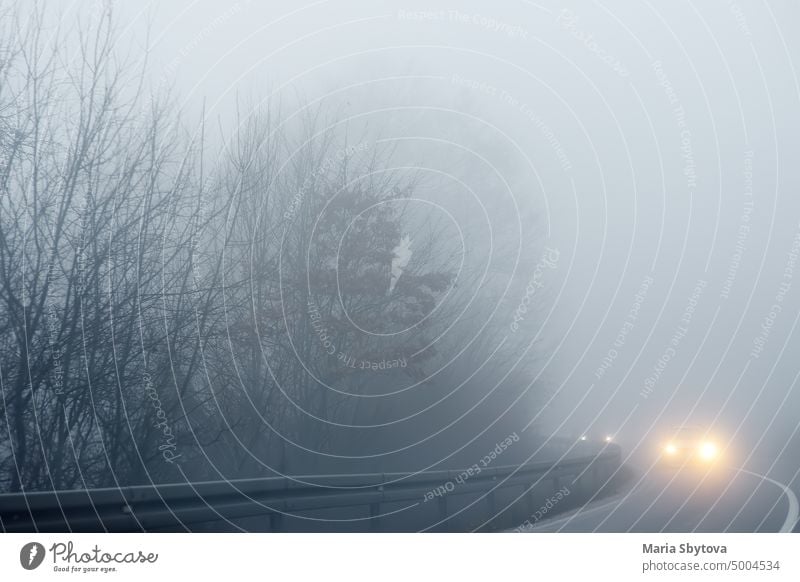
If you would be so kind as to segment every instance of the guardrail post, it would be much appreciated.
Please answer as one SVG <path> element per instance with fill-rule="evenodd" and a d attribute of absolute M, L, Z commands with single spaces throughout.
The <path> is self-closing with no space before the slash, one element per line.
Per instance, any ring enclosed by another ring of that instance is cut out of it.
<path fill-rule="evenodd" d="M 438 499 L 438 504 L 440 520 L 442 524 L 443 531 L 449 531 L 450 527 L 448 519 L 447 506 L 447 500 L 445 495 L 443 495 Z"/>
<path fill-rule="evenodd" d="M 497 508 L 495 493 L 494 489 L 487 494 L 487 501 L 489 509 L 489 515 L 490 513 L 488 528 L 490 530 L 496 530 L 495 519 L 497 516 L 496 506 Z"/>
<path fill-rule="evenodd" d="M 370 532 L 376 532 L 380 530 L 380 502 L 370 503 Z"/>
<path fill-rule="evenodd" d="M 371 503 L 369 507 L 370 513 L 370 531 L 375 532 L 380 531 L 380 510 L 381 500 Z M 386 480 L 385 473 L 381 480 L 381 484 L 376 487 L 377 492 L 381 493 L 381 499 L 383 499 L 384 484 Z"/>
<path fill-rule="evenodd" d="M 534 493 L 535 487 L 531 484 L 528 489 L 526 496 L 525 494 L 526 501 L 527 515 L 532 516 L 536 510 L 534 498 Z"/>
<path fill-rule="evenodd" d="M 270 521 L 270 532 L 278 532 L 282 531 L 283 527 L 283 514 L 276 512 L 272 512 L 269 517 Z"/>

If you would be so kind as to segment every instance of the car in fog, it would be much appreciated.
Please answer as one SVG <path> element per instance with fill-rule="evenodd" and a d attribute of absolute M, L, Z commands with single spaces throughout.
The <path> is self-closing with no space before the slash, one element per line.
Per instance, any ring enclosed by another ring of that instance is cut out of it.
<path fill-rule="evenodd" d="M 707 466 L 719 460 L 720 456 L 720 447 L 701 427 L 689 426 L 677 426 L 670 429 L 669 438 L 662 444 L 661 459 L 663 463 L 670 466 L 701 465 Z"/>

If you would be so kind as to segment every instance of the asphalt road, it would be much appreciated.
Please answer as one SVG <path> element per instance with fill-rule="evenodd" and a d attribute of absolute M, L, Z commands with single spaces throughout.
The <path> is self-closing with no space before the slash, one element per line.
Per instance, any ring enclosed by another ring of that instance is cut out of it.
<path fill-rule="evenodd" d="M 798 511 L 797 493 L 800 488 L 796 465 L 784 462 L 764 464 L 763 472 L 754 467 L 746 469 L 729 467 L 703 468 L 685 468 L 651 467 L 637 471 L 627 488 L 618 495 L 592 503 L 572 512 L 541 521 L 528 531 L 537 532 L 708 532 L 764 532 L 797 531 Z"/>

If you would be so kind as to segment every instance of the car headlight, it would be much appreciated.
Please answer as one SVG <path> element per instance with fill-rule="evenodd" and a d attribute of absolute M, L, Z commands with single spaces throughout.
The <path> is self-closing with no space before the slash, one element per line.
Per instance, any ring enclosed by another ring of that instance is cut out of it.
<path fill-rule="evenodd" d="M 664 452 L 668 455 L 675 455 L 677 452 L 677 448 L 674 444 L 670 443 L 664 447 Z"/>
<path fill-rule="evenodd" d="M 702 459 L 707 460 L 711 460 L 717 457 L 718 452 L 715 444 L 711 442 L 705 442 L 701 444 L 699 449 L 699 453 Z"/>

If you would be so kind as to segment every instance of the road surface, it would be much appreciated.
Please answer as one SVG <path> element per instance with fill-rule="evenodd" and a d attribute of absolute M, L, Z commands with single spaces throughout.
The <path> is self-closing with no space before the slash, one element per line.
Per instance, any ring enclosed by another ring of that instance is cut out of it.
<path fill-rule="evenodd" d="M 750 468 L 718 467 L 712 470 L 694 468 L 676 469 L 664 467 L 649 468 L 637 472 L 626 489 L 616 496 L 592 503 L 572 512 L 541 521 L 528 530 L 534 532 L 776 532 L 799 531 L 797 493 L 800 489 L 800 482 L 796 466 L 786 462 L 766 464 L 763 472 Z"/>

